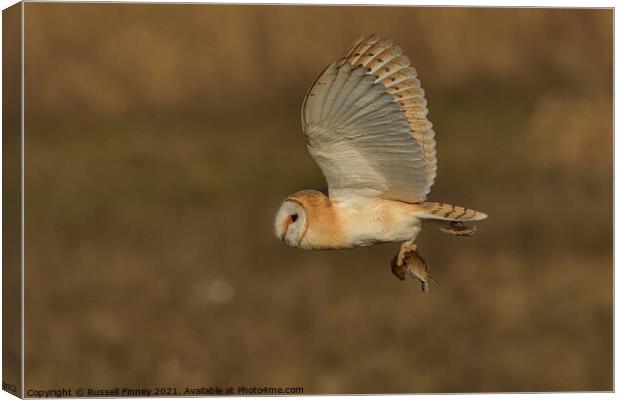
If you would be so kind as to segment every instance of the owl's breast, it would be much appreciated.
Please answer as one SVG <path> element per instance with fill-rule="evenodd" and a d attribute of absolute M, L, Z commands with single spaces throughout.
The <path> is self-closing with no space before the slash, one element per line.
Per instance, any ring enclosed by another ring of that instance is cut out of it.
<path fill-rule="evenodd" d="M 422 227 L 421 221 L 416 217 L 417 205 L 382 199 L 365 199 L 343 204 L 339 208 L 339 213 L 343 228 L 344 236 L 347 242 L 351 243 L 351 247 L 364 246 L 388 242 L 399 242 L 407 240 L 415 240 Z"/>

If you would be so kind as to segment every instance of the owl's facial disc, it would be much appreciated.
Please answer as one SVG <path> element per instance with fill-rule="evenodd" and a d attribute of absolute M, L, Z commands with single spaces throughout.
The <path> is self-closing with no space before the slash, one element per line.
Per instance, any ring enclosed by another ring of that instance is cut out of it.
<path fill-rule="evenodd" d="M 306 214 L 305 211 L 301 205 L 293 201 L 285 200 L 280 207 L 276 215 L 275 222 L 275 230 L 276 236 L 287 244 L 294 247 L 298 247 L 305 233 L 307 226 Z"/>

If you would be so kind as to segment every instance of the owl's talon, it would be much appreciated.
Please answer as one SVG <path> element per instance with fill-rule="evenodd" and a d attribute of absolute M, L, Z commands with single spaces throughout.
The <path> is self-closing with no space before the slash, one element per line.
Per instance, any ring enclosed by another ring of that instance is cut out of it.
<path fill-rule="evenodd" d="M 417 245 L 412 241 L 406 241 L 401 244 L 401 246 L 399 252 L 396 259 L 397 264 L 400 265 L 404 264 L 406 256 L 410 253 L 416 252 L 417 248 Z"/>

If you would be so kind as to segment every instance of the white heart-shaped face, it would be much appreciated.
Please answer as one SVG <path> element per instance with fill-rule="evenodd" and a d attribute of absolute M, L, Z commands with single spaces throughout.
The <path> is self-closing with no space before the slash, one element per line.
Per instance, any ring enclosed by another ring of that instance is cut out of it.
<path fill-rule="evenodd" d="M 295 202 L 291 201 L 285 200 L 276 214 L 274 227 L 276 236 L 290 246 L 299 247 L 301 241 L 307 228 L 307 224 L 306 213 L 302 206 Z"/>

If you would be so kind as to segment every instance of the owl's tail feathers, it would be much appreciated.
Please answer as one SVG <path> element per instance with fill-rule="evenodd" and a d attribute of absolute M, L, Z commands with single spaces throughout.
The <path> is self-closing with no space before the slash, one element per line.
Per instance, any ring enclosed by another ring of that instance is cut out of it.
<path fill-rule="evenodd" d="M 462 207 L 444 203 L 430 202 L 425 202 L 421 204 L 422 208 L 422 212 L 420 213 L 419 217 L 423 219 L 450 221 L 479 221 L 487 218 L 487 215 L 478 211 Z"/>
<path fill-rule="evenodd" d="M 418 216 L 423 219 L 428 220 L 433 220 L 442 232 L 455 236 L 472 236 L 477 230 L 476 226 L 466 226 L 462 222 L 470 222 L 479 221 L 487 218 L 487 215 L 478 211 L 448 204 L 432 202 L 426 202 L 422 204 L 422 211 Z"/>

